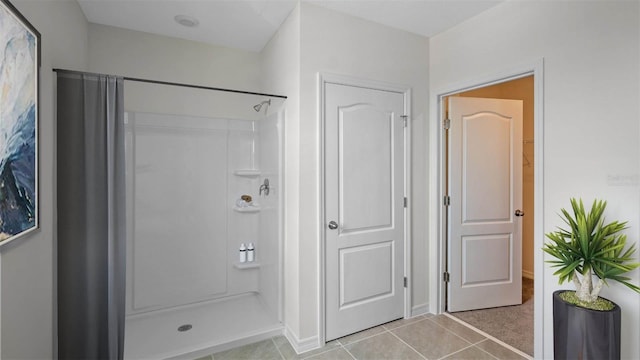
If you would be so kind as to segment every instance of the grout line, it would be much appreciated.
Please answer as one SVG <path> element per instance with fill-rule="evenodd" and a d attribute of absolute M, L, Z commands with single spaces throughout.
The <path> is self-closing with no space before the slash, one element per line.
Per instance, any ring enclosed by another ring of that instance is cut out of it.
<path fill-rule="evenodd" d="M 311 354 L 308 356 L 299 358 L 302 360 L 310 359 L 318 355 L 324 354 L 331 351 L 339 348 L 343 346 L 342 345 L 341 343 L 340 346 L 335 347 L 328 349 L 325 350 L 321 352 Z M 304 353 L 303 354 L 299 354 L 299 355 L 303 355 Z"/>
<path fill-rule="evenodd" d="M 280 349 L 276 343 L 274 339 L 276 338 L 274 337 L 271 338 L 273 344 L 280 355 L 282 359 L 283 360 L 287 360 L 280 350 Z"/>
<path fill-rule="evenodd" d="M 394 330 L 398 329 L 411 325 L 416 324 L 425 320 L 429 320 L 429 319 L 433 318 L 433 316 L 427 317 L 424 315 L 418 315 L 423 317 L 424 318 L 409 323 L 392 328 L 387 328 L 384 324 L 376 326 L 379 327 L 384 331 L 362 338 L 354 341 L 347 344 L 345 344 L 339 339 L 334 340 L 336 341 L 342 346 L 353 344 L 370 338 L 379 335 L 383 334 L 385 332 L 390 332 Z M 374 327 L 370 329 L 377 328 L 375 327 Z M 365 331 L 367 330 L 362 330 Z"/>
<path fill-rule="evenodd" d="M 431 319 L 426 317 L 424 318 L 415 320 L 415 321 L 407 323 L 407 324 L 397 326 L 397 327 L 392 328 L 388 328 L 384 325 L 386 324 L 380 325 L 381 326 L 388 331 L 396 330 L 397 329 L 411 325 L 416 324 L 425 320 Z M 422 316 L 424 315 L 419 315 Z"/>
<path fill-rule="evenodd" d="M 404 344 L 410 348 L 414 351 L 421 357 L 424 359 L 427 359 L 427 357 L 425 356 L 420 352 L 412 346 L 406 342 L 394 333 L 390 331 L 391 335 L 395 337 Z"/>
<path fill-rule="evenodd" d="M 471 325 L 457 318 L 450 314 L 445 312 L 444 315 L 457 322 L 473 330 L 491 340 L 523 357 L 526 359 L 533 360 L 533 357 L 526 353 L 510 345 L 479 329 L 478 329 Z"/>
<path fill-rule="evenodd" d="M 334 339 L 336 340 L 331 340 L 331 342 L 335 342 L 338 346 L 333 346 L 333 345 L 330 347 L 326 346 L 327 342 L 324 346 L 325 350 L 311 354 L 314 351 L 319 349 L 311 350 L 311 351 L 300 354 L 298 354 L 300 360 L 310 359 L 311 358 L 318 355 L 326 353 L 339 348 L 343 346 L 342 345 L 338 339 Z M 303 355 L 308 354 L 307 357 Z M 287 360 L 286 357 L 285 360 Z"/>
<path fill-rule="evenodd" d="M 463 337 L 452 330 L 449 329 L 442 325 L 437 323 L 436 321 L 432 321 L 432 323 L 443 329 L 448 332 L 452 333 L 455 336 L 467 343 L 474 345 L 472 342 L 464 338 Z"/>
<path fill-rule="evenodd" d="M 364 340 L 369 339 L 375 336 L 380 335 L 386 332 L 391 332 L 385 328 L 381 325 L 380 326 L 384 331 L 368 336 L 349 343 L 347 344 L 342 343 L 339 339 L 337 340 L 342 346 L 354 344 Z"/>
<path fill-rule="evenodd" d="M 346 351 L 351 357 L 352 359 L 357 360 L 357 358 L 345 347 L 341 344 L 342 349 Z"/>
<path fill-rule="evenodd" d="M 480 350 L 497 359 L 497 360 L 501 360 L 498 356 L 498 355 L 491 354 L 489 351 L 479 347 L 476 347 Z M 490 339 L 485 339 L 482 341 L 477 343 L 476 345 L 481 343 L 482 342 L 488 341 Z"/>
<path fill-rule="evenodd" d="M 465 347 L 453 352 L 439 358 L 438 360 L 441 360 L 453 355 L 461 352 L 468 349 L 475 347 L 475 344 L 470 344 L 469 346 Z M 493 355 L 494 354 L 486 353 L 493 358 L 498 359 L 498 358 Z M 482 349 L 479 349 L 478 347 L 478 349 L 482 351 Z M 486 352 L 485 350 L 484 352 Z"/>

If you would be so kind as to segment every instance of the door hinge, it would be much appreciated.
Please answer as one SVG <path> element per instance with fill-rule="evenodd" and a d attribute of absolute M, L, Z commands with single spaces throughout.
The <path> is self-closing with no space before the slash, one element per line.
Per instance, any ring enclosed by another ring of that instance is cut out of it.
<path fill-rule="evenodd" d="M 450 283 L 450 276 L 449 272 L 444 272 L 443 275 L 443 281 L 448 283 L 449 281 Z"/>
<path fill-rule="evenodd" d="M 405 209 L 406 207 L 407 209 L 408 204 L 408 200 L 407 197 L 404 197 L 403 205 Z"/>
<path fill-rule="evenodd" d="M 449 118 L 445 118 L 447 119 L 444 119 L 443 123 L 443 127 L 445 130 L 449 130 L 451 125 L 451 120 Z"/>
<path fill-rule="evenodd" d="M 402 115 L 400 116 L 403 120 L 403 126 L 406 127 L 407 127 L 408 123 L 408 116 L 406 115 Z"/>
<path fill-rule="evenodd" d="M 450 206 L 450 196 L 446 195 L 444 197 L 444 202 L 443 200 L 444 206 Z"/>
<path fill-rule="evenodd" d="M 406 277 L 404 277 L 404 288 L 407 288 L 408 286 L 408 278 Z"/>

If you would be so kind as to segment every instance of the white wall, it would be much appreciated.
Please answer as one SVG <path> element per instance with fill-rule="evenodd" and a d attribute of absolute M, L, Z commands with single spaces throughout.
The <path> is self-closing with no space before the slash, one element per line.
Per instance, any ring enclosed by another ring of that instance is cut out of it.
<path fill-rule="evenodd" d="M 629 220 L 628 234 L 631 241 L 637 242 L 640 234 L 640 210 L 638 180 L 640 160 L 640 107 L 640 61 L 639 2 L 526 2 L 508 1 L 454 28 L 431 38 L 429 70 L 431 91 L 435 92 L 459 83 L 465 83 L 544 58 L 544 135 L 534 141 L 544 143 L 544 197 L 543 220 L 544 232 L 549 232 L 562 223 L 557 214 L 560 208 L 569 206 L 569 197 L 581 197 L 590 203 L 595 196 L 608 201 L 607 218 Z M 618 284 L 611 284 L 601 295 L 617 302 L 622 307 L 622 358 L 640 358 L 640 345 L 637 341 L 640 313 L 639 295 Z M 570 284 L 558 286 L 553 270 L 539 261 L 544 274 L 536 274 L 536 281 L 543 280 L 543 314 L 536 314 L 544 328 L 536 330 L 536 336 L 544 335 L 544 350 L 535 354 L 541 358 L 553 358 L 551 293 L 558 288 L 572 288 Z M 632 273 L 634 283 L 638 284 L 638 271 Z M 437 154 L 430 154 L 433 161 Z M 430 258 L 435 261 L 435 253 Z"/>
<path fill-rule="evenodd" d="M 225 88 L 259 91 L 260 81 L 259 55 L 256 53 L 152 34 L 95 24 L 89 24 L 89 63 L 92 71 L 149 79 L 180 82 Z"/>
<path fill-rule="evenodd" d="M 427 260 L 426 226 L 423 220 L 426 216 L 425 190 L 426 174 L 426 124 L 428 96 L 428 81 L 427 66 L 429 50 L 429 43 L 427 38 L 390 28 L 303 2 L 300 6 L 301 35 L 299 164 L 298 170 L 300 189 L 298 196 L 299 205 L 298 268 L 291 270 L 299 272 L 299 331 L 296 335 L 302 340 L 318 337 L 318 281 L 319 217 L 319 122 L 317 108 L 318 95 L 317 74 L 321 72 L 340 74 L 365 79 L 408 85 L 413 91 L 412 105 L 413 145 L 412 151 L 413 195 L 410 203 L 413 211 L 412 244 L 414 269 L 412 279 L 414 293 L 412 305 L 426 309 L 427 293 Z"/>
<path fill-rule="evenodd" d="M 40 230 L 26 237 L 12 242 L 0 248 L 1 258 L 1 359 L 42 359 L 53 358 L 54 345 L 55 285 L 55 203 L 55 83 L 52 68 L 70 68 L 82 70 L 87 68 L 87 23 L 77 1 L 13 0 L 11 1 L 41 34 L 42 60 L 40 71 L 39 138 L 39 208 Z"/>
<path fill-rule="evenodd" d="M 284 285 L 284 316 L 285 326 L 288 333 L 299 334 L 300 300 L 299 274 L 297 270 L 300 264 L 298 256 L 299 250 L 298 242 L 299 222 L 299 180 L 298 176 L 300 159 L 299 155 L 300 91 L 300 7 L 298 6 L 291 13 L 276 33 L 262 51 L 262 65 L 263 87 L 264 91 L 288 96 L 284 104 L 285 115 L 284 122 L 284 177 L 283 181 L 284 201 L 284 272 L 283 277 Z"/>
<path fill-rule="evenodd" d="M 282 250 L 282 222 L 283 218 L 282 205 L 283 201 L 282 170 L 282 112 L 273 112 L 257 123 L 257 127 L 259 131 L 259 149 L 257 153 L 260 160 L 261 177 L 256 178 L 254 190 L 261 209 L 256 239 L 255 259 L 261 264 L 259 274 L 259 286 L 258 290 L 265 305 L 269 312 L 277 315 L 277 319 L 282 320 L 282 266 L 283 255 Z M 264 184 L 264 178 L 269 179 L 269 194 L 259 194 L 259 184 Z"/>
<path fill-rule="evenodd" d="M 91 72 L 119 75 L 129 77 L 256 92 L 260 92 L 261 80 L 260 55 L 256 53 L 152 34 L 95 24 L 89 24 L 89 64 Z M 249 119 L 257 119 L 261 117 L 251 108 L 265 97 L 198 89 L 126 81 L 125 110 L 132 111 L 212 117 L 227 117 Z"/>

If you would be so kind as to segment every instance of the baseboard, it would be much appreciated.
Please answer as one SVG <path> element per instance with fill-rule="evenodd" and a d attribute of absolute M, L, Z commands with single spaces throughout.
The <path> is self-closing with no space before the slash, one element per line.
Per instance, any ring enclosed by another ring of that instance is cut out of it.
<path fill-rule="evenodd" d="M 303 339 L 299 339 L 296 334 L 292 332 L 288 326 L 285 326 L 284 331 L 284 335 L 292 346 L 295 352 L 299 354 L 320 348 L 323 345 L 319 343 L 319 336 L 314 336 Z"/>
<path fill-rule="evenodd" d="M 528 271 L 526 270 L 522 270 L 522 277 L 533 280 L 534 278 L 534 272 Z"/>
<path fill-rule="evenodd" d="M 429 308 L 428 303 L 424 303 L 424 304 L 417 305 L 412 307 L 411 312 L 411 317 L 413 317 L 429 313 Z"/>

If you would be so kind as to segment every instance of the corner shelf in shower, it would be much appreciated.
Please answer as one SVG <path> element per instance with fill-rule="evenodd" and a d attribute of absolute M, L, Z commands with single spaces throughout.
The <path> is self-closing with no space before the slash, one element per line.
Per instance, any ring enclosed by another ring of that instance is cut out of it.
<path fill-rule="evenodd" d="M 235 206 L 234 205 L 233 210 L 240 213 L 256 213 L 260 211 L 260 207 L 255 205 L 251 205 L 252 206 L 243 207 L 239 207 Z"/>
<path fill-rule="evenodd" d="M 234 267 L 241 270 L 258 268 L 261 266 L 259 262 L 248 262 L 242 263 L 236 262 L 232 265 L 234 265 Z"/>
<path fill-rule="evenodd" d="M 260 170 L 254 169 L 239 169 L 234 171 L 234 175 L 244 177 L 257 177 L 261 175 L 261 174 Z"/>

